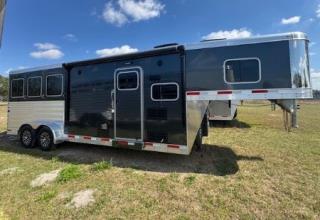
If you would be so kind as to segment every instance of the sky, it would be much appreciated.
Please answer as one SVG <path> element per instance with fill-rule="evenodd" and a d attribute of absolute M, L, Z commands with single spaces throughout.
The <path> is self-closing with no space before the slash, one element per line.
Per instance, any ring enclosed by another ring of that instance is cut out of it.
<path fill-rule="evenodd" d="M 169 43 L 193 43 L 210 38 L 236 38 L 295 31 L 301 31 L 308 34 L 310 41 L 310 58 L 313 83 L 313 88 L 320 89 L 320 0 L 270 0 L 266 1 L 246 0 L 146 0 L 65 0 L 30 0 L 26 1 L 16 0 L 8 0 L 2 45 L 0 52 L 0 75 L 7 75 L 12 70 L 94 58 L 124 53 L 148 50 L 157 45 Z"/>

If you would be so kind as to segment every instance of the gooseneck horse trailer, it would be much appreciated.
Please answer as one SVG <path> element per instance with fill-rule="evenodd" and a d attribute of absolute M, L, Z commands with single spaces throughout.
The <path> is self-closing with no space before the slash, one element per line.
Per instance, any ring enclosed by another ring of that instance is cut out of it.
<path fill-rule="evenodd" d="M 160 46 L 149 51 L 63 64 L 55 66 L 15 71 L 10 74 L 10 94 L 8 108 L 8 134 L 17 135 L 25 147 L 39 146 L 44 150 L 49 150 L 52 146 L 66 141 L 72 142 L 188 155 L 194 146 L 201 146 L 202 137 L 208 135 L 208 106 L 211 101 L 269 100 L 291 113 L 296 111 L 296 100 L 312 98 L 308 53 L 308 39 L 304 33 L 295 32 L 293 33 L 281 34 L 242 39 L 208 41 L 189 45 L 179 45 L 175 44 Z"/>

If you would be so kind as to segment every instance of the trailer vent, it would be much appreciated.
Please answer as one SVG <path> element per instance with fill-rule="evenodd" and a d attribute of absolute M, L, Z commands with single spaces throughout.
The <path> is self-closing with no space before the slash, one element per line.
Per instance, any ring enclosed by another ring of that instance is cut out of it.
<path fill-rule="evenodd" d="M 155 49 L 169 47 L 177 46 L 180 44 L 174 43 L 170 43 L 168 44 L 158 45 L 154 47 Z"/>
<path fill-rule="evenodd" d="M 167 120 L 167 109 L 163 108 L 149 108 L 147 111 L 147 119 L 150 120 L 156 120 L 158 121 L 163 120 Z"/>

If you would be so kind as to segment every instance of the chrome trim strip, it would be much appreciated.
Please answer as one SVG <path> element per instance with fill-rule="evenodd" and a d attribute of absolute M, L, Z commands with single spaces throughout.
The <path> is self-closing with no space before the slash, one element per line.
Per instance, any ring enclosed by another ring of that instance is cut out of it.
<path fill-rule="evenodd" d="M 249 57 L 247 58 L 240 58 L 228 59 L 224 61 L 223 66 L 224 78 L 224 82 L 227 84 L 233 85 L 236 84 L 252 84 L 260 82 L 262 77 L 261 74 L 261 62 L 259 58 L 257 57 Z M 226 79 L 226 62 L 231 61 L 237 61 L 240 60 L 257 60 L 259 64 L 259 79 L 257 81 L 251 82 L 228 82 Z"/>
<path fill-rule="evenodd" d="M 168 102 L 173 102 L 179 100 L 180 96 L 180 93 L 179 84 L 174 82 L 170 82 L 166 83 L 155 83 L 151 85 L 150 94 L 151 92 L 150 96 L 152 101 L 157 102 L 165 101 Z M 177 89 L 177 97 L 174 99 L 154 99 L 153 96 L 153 87 L 157 85 L 176 85 Z"/>
<path fill-rule="evenodd" d="M 38 67 L 28 68 L 18 70 L 14 70 L 9 73 L 11 75 L 24 73 L 29 72 L 39 71 L 46 70 L 54 69 L 58 68 L 62 68 L 62 64 L 56 64 L 52 65 Z"/>
<path fill-rule="evenodd" d="M 231 92 L 230 94 L 218 94 L 222 91 L 213 90 L 215 91 L 199 91 L 200 94 L 195 96 L 187 95 L 187 101 L 191 101 L 208 100 L 212 101 L 217 100 L 262 100 L 293 99 L 308 99 L 313 98 L 313 93 L 312 88 L 299 88 L 295 89 L 287 88 L 280 88 L 278 89 L 264 89 L 268 91 L 265 93 L 253 93 L 254 90 L 227 90 Z"/>
<path fill-rule="evenodd" d="M 307 36 L 305 33 L 301 32 L 290 32 L 288 33 L 283 33 L 279 34 L 267 35 L 253 37 L 247 38 L 231 39 L 215 41 L 208 41 L 199 43 L 189 44 L 185 45 L 185 49 L 188 50 L 193 50 L 206 48 L 210 48 L 228 46 L 234 46 L 248 44 L 264 43 L 268 42 L 272 42 L 290 40 L 304 40 L 309 41 Z"/>

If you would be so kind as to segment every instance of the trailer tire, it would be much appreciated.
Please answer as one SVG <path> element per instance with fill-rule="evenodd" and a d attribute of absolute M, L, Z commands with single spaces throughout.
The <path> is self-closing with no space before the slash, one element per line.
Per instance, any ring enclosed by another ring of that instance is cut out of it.
<path fill-rule="evenodd" d="M 25 125 L 27 126 L 23 126 L 19 131 L 19 136 L 21 145 L 26 148 L 33 148 L 35 144 L 36 140 L 36 137 L 35 132 L 32 128 L 31 126 Z"/>
<path fill-rule="evenodd" d="M 46 127 L 44 127 L 40 129 L 37 136 L 38 144 L 41 150 L 45 151 L 49 151 L 54 147 L 54 143 L 52 131 L 48 128 Z"/>
<path fill-rule="evenodd" d="M 202 136 L 203 138 L 202 132 L 202 128 L 200 128 L 196 137 L 195 142 L 196 151 L 200 152 L 202 149 Z"/>

